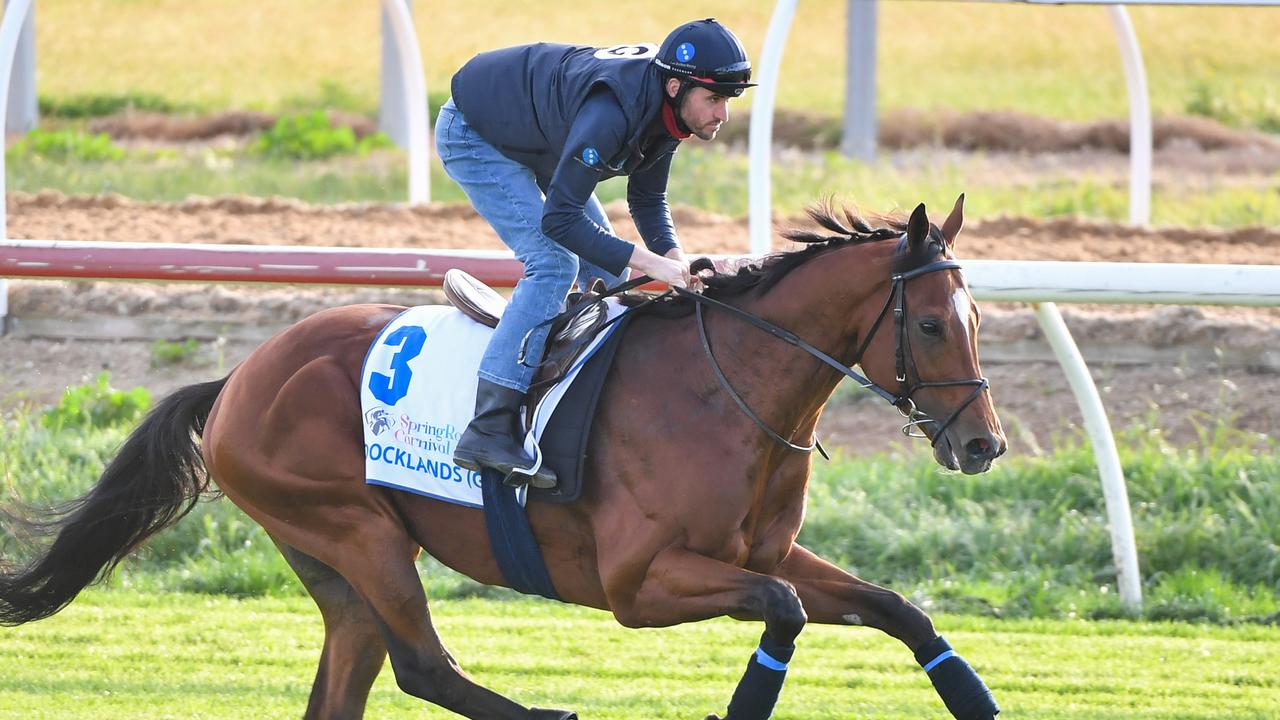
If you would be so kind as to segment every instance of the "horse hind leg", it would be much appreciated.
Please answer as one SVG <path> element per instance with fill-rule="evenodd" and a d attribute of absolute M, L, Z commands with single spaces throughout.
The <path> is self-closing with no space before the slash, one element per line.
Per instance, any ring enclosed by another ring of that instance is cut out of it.
<path fill-rule="evenodd" d="M 277 547 L 318 606 L 324 622 L 325 638 L 320 660 L 305 716 L 305 720 L 342 720 L 362 718 L 371 687 L 381 669 L 387 653 L 372 610 L 343 577 L 324 563 L 286 544 L 276 541 Z"/>
<path fill-rule="evenodd" d="M 372 524 L 334 562 L 340 574 L 366 602 L 389 655 L 398 686 L 402 691 L 474 720 L 577 720 L 574 713 L 557 710 L 528 709 L 478 684 L 468 677 L 444 647 L 432 624 L 426 597 L 413 560 L 419 548 L 398 526 L 380 528 Z"/>

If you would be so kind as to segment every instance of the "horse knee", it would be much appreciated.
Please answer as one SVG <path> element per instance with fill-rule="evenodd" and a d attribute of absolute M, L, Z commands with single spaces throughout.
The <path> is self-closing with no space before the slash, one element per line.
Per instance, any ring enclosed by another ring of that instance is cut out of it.
<path fill-rule="evenodd" d="M 764 587 L 762 615 L 769 635 L 779 642 L 785 644 L 792 644 L 807 622 L 807 615 L 793 585 L 785 580 L 770 577 Z"/>

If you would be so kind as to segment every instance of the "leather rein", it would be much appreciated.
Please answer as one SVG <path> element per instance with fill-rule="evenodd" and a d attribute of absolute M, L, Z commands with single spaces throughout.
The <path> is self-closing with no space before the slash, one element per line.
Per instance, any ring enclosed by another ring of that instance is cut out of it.
<path fill-rule="evenodd" d="M 683 288 L 673 287 L 666 292 L 649 298 L 627 312 L 660 300 L 674 293 L 693 301 L 701 342 L 718 382 L 735 403 L 767 436 L 790 450 L 809 453 L 816 449 L 829 459 L 816 437 L 807 445 L 800 445 L 774 431 L 750 407 L 729 381 L 714 354 L 706 328 L 704 306 L 714 307 L 739 317 L 755 327 L 803 351 L 856 382 L 860 387 L 874 392 L 895 407 L 907 421 L 901 429 L 907 437 L 930 438 L 932 447 L 943 437 L 944 432 L 968 406 L 972 404 L 989 385 L 987 378 L 925 381 L 920 379 L 911 353 L 906 325 L 906 285 L 908 281 L 930 273 L 947 270 L 960 270 L 960 263 L 943 258 L 891 276 L 891 290 L 875 321 L 856 351 L 852 365 L 858 365 L 875 335 L 892 309 L 895 338 L 896 393 L 884 388 L 793 333 L 751 313 L 719 300 Z M 912 396 L 919 389 L 973 385 L 974 391 L 940 423 L 917 408 Z M 651 282 L 649 276 L 640 276 L 578 303 L 535 328 L 569 318 L 588 306 Z M 527 364 L 526 347 L 533 329 L 522 340 L 519 356 L 521 364 Z M 619 316 L 595 329 L 596 333 L 622 316 Z M 930 425 L 936 426 L 931 439 L 925 427 Z M 590 341 L 590 336 L 580 339 L 580 343 Z"/>
<path fill-rule="evenodd" d="M 936 425 L 930 444 L 935 447 L 946 429 L 989 385 L 987 378 L 925 381 L 920 379 L 911 354 L 906 326 L 906 283 L 912 279 L 934 272 L 960 269 L 960 264 L 953 260 L 936 260 L 919 267 L 891 276 L 891 291 L 870 329 L 856 351 L 852 365 L 858 365 L 873 338 L 892 308 L 895 328 L 895 378 L 898 383 L 898 393 L 887 390 L 791 332 L 750 313 L 716 299 L 681 288 L 671 288 L 674 292 L 695 302 L 695 311 L 702 345 L 720 385 L 746 415 L 773 440 L 796 452 L 812 452 L 816 447 L 828 458 L 815 437 L 809 445 L 800 445 L 774 431 L 750 408 L 725 375 L 712 350 L 706 327 L 703 306 L 710 306 L 726 311 L 779 339 L 798 348 L 851 379 L 864 389 L 871 390 L 894 406 L 908 421 L 901 429 L 908 437 L 929 437 L 925 425 Z M 921 388 L 974 385 L 973 393 L 940 423 L 918 409 L 911 396 Z M 911 374 L 917 378 L 909 382 Z"/>

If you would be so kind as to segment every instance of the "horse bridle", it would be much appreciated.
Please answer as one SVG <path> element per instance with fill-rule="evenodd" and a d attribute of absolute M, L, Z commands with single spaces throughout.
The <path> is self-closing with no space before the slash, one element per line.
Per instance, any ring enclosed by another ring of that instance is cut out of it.
<path fill-rule="evenodd" d="M 891 290 L 874 322 L 856 351 L 852 365 L 858 365 L 879 328 L 892 307 L 895 327 L 895 378 L 899 386 L 896 394 L 882 387 L 791 332 L 750 313 L 716 299 L 681 288 L 671 288 L 678 294 L 693 300 L 702 345 L 720 385 L 746 415 L 773 440 L 794 451 L 811 452 L 816 448 L 821 450 L 816 438 L 808 445 L 798 445 L 772 429 L 750 408 L 725 375 L 712 350 L 706 328 L 703 305 L 713 306 L 731 313 L 775 337 L 800 349 L 853 380 L 863 388 L 873 391 L 894 406 L 908 421 L 902 428 L 903 434 L 912 437 L 930 437 L 924 427 L 929 424 L 936 425 L 930 444 L 935 447 L 946 430 L 968 406 L 972 404 L 989 385 L 987 378 L 924 381 L 920 379 L 910 349 L 909 336 L 906 330 L 906 283 L 915 278 L 938 271 L 960 269 L 960 263 L 944 258 L 891 276 Z M 919 389 L 973 385 L 974 391 L 941 424 L 918 409 L 912 397 Z M 916 378 L 913 382 L 908 379 L 914 374 Z"/>

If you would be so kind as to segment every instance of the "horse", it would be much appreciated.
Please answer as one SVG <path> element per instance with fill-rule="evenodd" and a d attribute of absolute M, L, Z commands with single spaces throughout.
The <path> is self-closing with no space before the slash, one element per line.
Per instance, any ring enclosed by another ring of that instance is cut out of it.
<path fill-rule="evenodd" d="M 929 222 L 923 203 L 908 218 L 879 216 L 871 220 L 826 203 L 809 210 L 820 227 L 786 234 L 805 248 L 774 254 L 732 273 L 703 271 L 705 306 L 685 294 L 656 304 L 631 321 L 604 387 L 588 442 L 587 487 L 572 504 L 529 503 L 528 518 L 555 588 L 565 601 L 609 611 L 623 627 L 659 627 L 723 616 L 763 623 L 762 639 L 727 710 L 733 720 L 769 717 L 796 639 L 806 622 L 873 627 L 903 642 L 927 672 L 952 715 L 963 720 L 988 719 L 1000 712 L 985 685 L 939 636 L 930 617 L 900 594 L 851 575 L 795 542 L 804 516 L 815 426 L 837 384 L 854 364 L 907 416 L 909 427 L 930 438 L 937 463 L 968 474 L 985 472 L 1007 444 L 978 362 L 977 335 L 980 316 L 953 255 L 963 220 L 963 194 L 941 227 Z M 260 346 L 225 378 L 180 388 L 156 405 L 124 443 L 93 489 L 43 522 L 52 539 L 29 563 L 0 573 L 0 624 L 15 625 L 53 615 L 157 532 L 180 519 L 215 486 L 267 531 L 320 610 L 326 632 L 305 718 L 359 718 L 387 656 L 400 690 L 470 719 L 568 719 L 574 712 L 524 706 L 470 679 L 445 647 L 433 626 L 415 561 L 421 550 L 481 584 L 506 585 L 491 549 L 480 510 L 365 483 L 359 390 L 362 360 L 379 331 L 403 309 L 388 304 L 329 308 L 286 328 Z"/>

